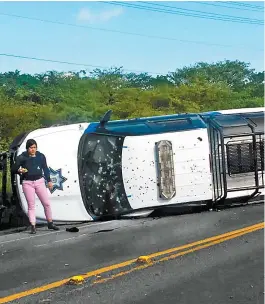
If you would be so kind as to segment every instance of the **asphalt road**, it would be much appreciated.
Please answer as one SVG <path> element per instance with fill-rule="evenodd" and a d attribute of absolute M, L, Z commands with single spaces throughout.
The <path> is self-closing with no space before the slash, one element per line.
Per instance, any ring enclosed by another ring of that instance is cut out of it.
<path fill-rule="evenodd" d="M 224 236 L 220 239 L 194 244 L 190 247 L 185 245 L 259 223 L 264 222 L 264 205 L 252 205 L 220 211 L 167 217 L 155 219 L 125 220 L 83 225 L 78 233 L 69 233 L 63 229 L 59 232 L 50 232 L 41 227 L 36 236 L 29 236 L 28 232 L 0 236 L 0 303 L 10 303 L 10 296 L 16 295 L 13 303 L 105 303 L 125 304 L 160 303 L 219 304 L 235 303 L 239 304 L 264 303 L 264 230 L 260 229 L 240 236 Z M 82 285 L 68 285 L 62 280 L 80 274 L 86 277 Z M 153 254 L 151 262 L 142 264 L 134 261 L 124 265 L 120 263 L 145 255 L 149 257 Z M 157 253 L 175 247 L 174 251 L 161 254 Z"/>

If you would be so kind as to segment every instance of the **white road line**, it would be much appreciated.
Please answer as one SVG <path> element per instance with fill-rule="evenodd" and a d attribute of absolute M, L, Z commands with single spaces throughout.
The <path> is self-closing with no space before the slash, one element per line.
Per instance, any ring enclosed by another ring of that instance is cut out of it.
<path fill-rule="evenodd" d="M 58 234 L 64 232 L 68 232 L 64 230 L 60 230 L 58 231 L 54 231 L 42 234 L 39 234 L 31 236 L 19 238 L 13 240 L 9 240 L 0 242 L 0 245 L 15 242 L 17 242 L 21 240 L 27 240 L 35 238 L 49 235 L 57 233 Z M 78 229 L 89 227 L 87 226 L 95 227 L 96 225 L 109 224 L 109 222 L 103 222 L 99 223 L 95 223 L 94 225 L 90 224 L 88 224 L 81 226 L 77 226 Z"/>
<path fill-rule="evenodd" d="M 73 237 L 65 239 L 55 241 L 44 244 L 36 245 L 33 246 L 36 247 L 41 247 L 50 245 L 56 243 L 63 242 L 69 240 L 75 239 L 80 237 L 82 236 L 86 236 L 89 234 L 83 234 Z"/>
<path fill-rule="evenodd" d="M 12 240 L 11 240 L 0 242 L 0 245 L 3 244 L 14 242 L 21 241 L 19 240 L 24 240 L 36 238 L 42 236 L 50 235 L 55 233 L 59 233 L 63 231 L 54 231 L 52 232 L 47 233 L 43 234 L 40 234 L 32 236 L 21 238 L 16 239 Z"/>

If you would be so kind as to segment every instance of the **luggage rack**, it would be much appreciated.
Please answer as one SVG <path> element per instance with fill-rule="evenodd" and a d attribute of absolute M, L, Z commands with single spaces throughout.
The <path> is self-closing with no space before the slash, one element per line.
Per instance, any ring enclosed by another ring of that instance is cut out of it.
<path fill-rule="evenodd" d="M 216 115 L 208 118 L 211 155 L 211 165 L 213 180 L 213 204 L 219 204 L 224 203 L 229 193 L 239 191 L 253 190 L 252 194 L 247 196 L 247 201 L 257 195 L 260 189 L 264 188 L 264 132 L 260 132 L 256 131 L 256 126 L 253 121 L 239 114 L 230 114 L 226 115 Z M 242 176 L 249 177 L 253 176 L 254 181 L 253 185 L 247 185 L 235 187 L 231 187 L 231 177 L 235 176 L 239 177 Z M 261 182 L 259 181 L 259 177 L 261 178 Z"/>

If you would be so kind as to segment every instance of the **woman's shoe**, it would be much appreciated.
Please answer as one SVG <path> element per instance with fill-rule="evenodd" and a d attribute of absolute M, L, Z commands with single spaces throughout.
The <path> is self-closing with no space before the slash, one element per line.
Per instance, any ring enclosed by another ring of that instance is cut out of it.
<path fill-rule="evenodd" d="M 48 222 L 48 229 L 56 230 L 56 231 L 60 229 L 55 225 L 54 226 L 53 222 Z"/>
<path fill-rule="evenodd" d="M 31 230 L 30 234 L 36 234 L 36 227 L 33 225 L 31 225 Z"/>

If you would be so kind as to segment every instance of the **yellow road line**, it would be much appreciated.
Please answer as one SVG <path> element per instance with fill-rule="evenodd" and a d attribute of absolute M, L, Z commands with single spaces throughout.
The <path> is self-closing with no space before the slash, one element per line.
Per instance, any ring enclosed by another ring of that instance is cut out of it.
<path fill-rule="evenodd" d="M 207 243 L 205 245 L 201 245 L 190 249 L 188 250 L 179 252 L 179 253 L 164 257 L 145 265 L 137 266 L 132 269 L 128 270 L 129 271 L 120 272 L 117 274 L 110 276 L 112 277 L 102 279 L 98 279 L 93 282 L 93 284 L 96 284 L 103 283 L 116 278 L 133 272 L 137 270 L 140 270 L 145 268 L 150 267 L 157 263 L 170 260 L 180 256 L 186 255 L 186 254 L 200 250 L 214 245 L 219 244 L 228 240 L 256 231 L 264 228 L 263 225 L 262 227 L 258 227 L 254 228 L 251 230 L 247 230 L 243 232 L 231 235 L 224 238 L 218 239 L 218 240 Z"/>
<path fill-rule="evenodd" d="M 179 256 L 193 252 L 198 250 L 212 246 L 223 242 L 249 233 L 259 230 L 264 229 L 264 226 L 260 226 L 262 227 L 258 227 L 251 229 L 253 230 L 247 230 L 238 234 L 225 237 L 225 238 L 214 241 L 211 242 L 204 245 L 201 245 L 191 249 L 187 250 L 183 252 L 171 255 L 160 259 L 160 263 L 162 261 L 170 260 L 168 259 L 173 259 Z"/>
<path fill-rule="evenodd" d="M 174 248 L 173 248 L 155 253 L 148 255 L 148 257 L 152 258 L 167 254 L 177 251 L 195 246 L 209 242 L 226 237 L 231 235 L 235 235 L 244 231 L 252 230 L 253 229 L 257 227 L 264 227 L 264 222 L 262 222 L 257 224 L 243 228 L 239 229 L 229 232 L 219 235 L 201 240 L 188 244 Z"/>
<path fill-rule="evenodd" d="M 148 255 L 148 257 L 152 258 L 157 257 L 192 247 L 203 244 L 208 243 L 210 244 L 208 244 L 187 250 L 183 252 L 178 253 L 172 256 L 176 257 L 182 255 L 204 248 L 211 246 L 218 243 L 222 239 L 226 240 L 231 239 L 244 234 L 264 228 L 264 222 L 262 222 L 257 224 L 233 231 L 212 237 L 208 238 L 195 242 L 181 246 L 162 251 Z M 0 298 L 0 304 L 6 303 L 15 300 L 28 296 L 36 294 L 62 286 L 70 280 L 68 278 L 45 285 L 28 290 L 8 296 Z M 82 274 L 83 277 L 86 278 L 92 277 L 128 266 L 134 263 L 138 259 L 132 259 L 127 261 L 105 267 Z M 146 268 L 148 265 L 140 265 L 138 269 Z M 171 258 L 167 257 L 163 260 Z M 214 244 L 209 243 L 209 242 L 215 243 Z M 163 259 L 160 259 L 161 262 Z"/>

